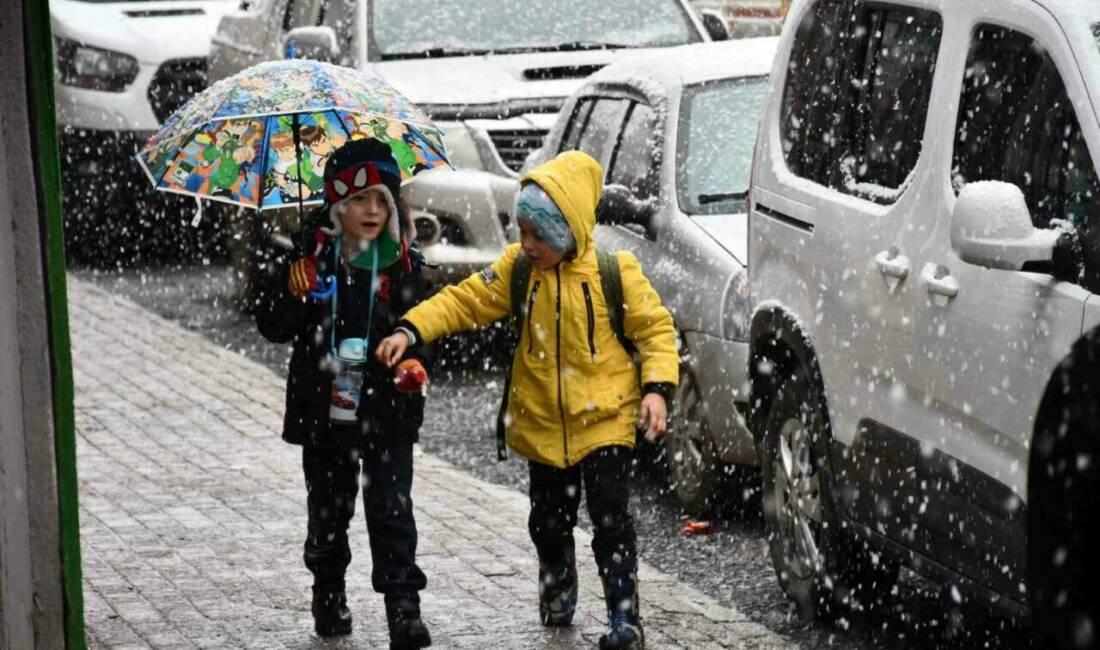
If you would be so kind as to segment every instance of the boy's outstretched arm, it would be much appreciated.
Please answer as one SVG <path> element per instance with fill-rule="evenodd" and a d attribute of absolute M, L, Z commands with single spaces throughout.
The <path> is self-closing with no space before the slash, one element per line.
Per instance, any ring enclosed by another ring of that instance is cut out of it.
<path fill-rule="evenodd" d="M 518 243 L 507 246 L 501 257 L 489 267 L 468 277 L 459 284 L 446 287 L 429 299 L 422 302 L 405 314 L 397 333 L 381 342 L 376 351 L 379 360 L 391 366 L 399 360 L 405 349 L 410 343 L 429 343 L 449 334 L 485 326 L 510 314 L 510 287 L 512 267 L 520 249 Z"/>
<path fill-rule="evenodd" d="M 628 252 L 618 252 L 618 257 L 624 302 L 624 330 L 626 335 L 636 346 L 641 357 L 641 376 L 643 399 L 640 420 L 648 422 L 647 438 L 652 439 L 664 432 L 668 401 L 679 380 L 679 354 L 676 347 L 676 331 L 672 317 L 645 276 L 635 256 Z"/>

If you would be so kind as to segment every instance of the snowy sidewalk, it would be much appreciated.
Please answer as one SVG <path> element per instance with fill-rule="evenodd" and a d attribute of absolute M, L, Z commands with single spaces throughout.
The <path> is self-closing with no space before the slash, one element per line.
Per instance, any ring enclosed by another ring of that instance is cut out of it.
<path fill-rule="evenodd" d="M 343 640 L 323 641 L 313 635 L 309 609 L 310 575 L 300 561 L 306 516 L 299 450 L 279 440 L 284 382 L 270 370 L 115 296 L 69 276 L 69 297 L 75 372 L 82 545 L 88 638 L 91 648 L 386 648 L 388 643 L 381 596 L 370 590 L 370 560 L 361 500 L 349 533 L 354 557 L 348 576 L 349 603 L 355 618 L 355 634 Z M 537 566 L 526 529 L 527 496 L 510 489 L 485 483 L 433 456 L 422 453 L 416 460 L 414 500 L 420 537 L 419 559 L 430 581 L 422 597 L 422 611 L 438 648 L 564 649 L 593 647 L 604 627 L 602 596 L 586 532 L 576 531 L 582 596 L 573 629 L 550 630 L 539 627 L 536 603 Z M 792 648 L 797 646 L 671 577 L 643 565 L 640 577 L 649 648 Z"/>

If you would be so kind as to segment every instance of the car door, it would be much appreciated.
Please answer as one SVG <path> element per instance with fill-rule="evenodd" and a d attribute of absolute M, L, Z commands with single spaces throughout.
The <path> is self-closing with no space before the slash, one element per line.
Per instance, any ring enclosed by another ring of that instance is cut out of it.
<path fill-rule="evenodd" d="M 937 541 L 936 556 L 951 568 L 1023 601 L 1027 465 L 1035 414 L 1052 371 L 1081 334 L 1086 302 L 1100 285 L 1096 235 L 1100 228 L 1100 187 L 1089 144 L 1099 142 L 1096 122 L 1073 56 L 1051 15 L 1028 3 L 1007 4 L 995 17 L 976 12 L 967 61 L 954 93 L 959 105 L 951 156 L 952 184 L 957 192 L 968 183 L 991 180 L 1013 183 L 1023 190 L 1035 227 L 1049 228 L 1056 219 L 1072 223 L 1082 238 L 1084 254 L 1067 270 L 1035 268 L 1032 272 L 997 270 L 963 262 L 950 245 L 950 210 L 946 210 L 917 272 L 924 298 L 918 317 L 919 392 L 927 409 L 920 436 L 929 443 L 921 478 L 928 483 L 926 524 Z"/>
<path fill-rule="evenodd" d="M 916 311 L 924 292 L 913 279 L 912 259 L 924 246 L 935 215 L 938 186 L 927 180 L 935 162 L 926 132 L 928 118 L 942 108 L 931 105 L 945 18 L 933 2 L 879 3 L 821 0 L 803 13 L 787 67 L 787 85 L 771 117 L 778 123 L 767 135 L 772 157 L 782 157 L 786 169 L 755 171 L 778 177 L 753 188 L 753 280 L 769 292 L 753 288 L 755 303 L 776 299 L 795 307 L 815 348 L 824 383 L 836 452 L 830 455 L 842 515 L 917 552 L 930 552 L 934 541 L 920 525 L 922 487 L 915 477 L 921 446 L 908 429 L 920 398 L 912 389 L 920 381 L 913 351 Z"/>

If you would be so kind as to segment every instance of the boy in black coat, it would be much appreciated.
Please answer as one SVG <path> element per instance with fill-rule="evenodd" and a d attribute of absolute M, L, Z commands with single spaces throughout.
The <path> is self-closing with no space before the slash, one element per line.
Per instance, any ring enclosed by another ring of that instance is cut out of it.
<path fill-rule="evenodd" d="M 373 564 L 372 581 L 375 591 L 384 594 L 392 648 L 419 648 L 431 645 L 428 633 L 420 618 L 418 592 L 426 587 L 426 578 L 415 562 L 417 535 L 411 500 L 413 446 L 423 419 L 426 349 L 412 347 L 394 372 L 366 352 L 395 328 L 401 315 L 426 297 L 419 254 L 408 245 L 415 233 L 407 210 L 400 208 L 400 173 L 389 147 L 376 139 L 350 141 L 334 153 L 325 170 L 325 205 L 320 218 L 295 235 L 297 258 L 291 265 L 270 264 L 264 294 L 258 305 L 257 324 L 264 338 L 277 343 L 294 342 L 287 384 L 283 439 L 302 446 L 309 520 L 303 560 L 314 576 L 312 609 L 317 633 L 322 636 L 350 634 L 352 622 L 346 603 L 344 575 L 351 558 L 347 534 L 362 474 L 365 509 Z"/>

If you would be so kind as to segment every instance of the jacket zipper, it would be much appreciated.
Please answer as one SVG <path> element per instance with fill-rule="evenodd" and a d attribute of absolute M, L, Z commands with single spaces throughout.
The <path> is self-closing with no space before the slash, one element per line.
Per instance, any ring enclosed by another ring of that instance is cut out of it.
<path fill-rule="evenodd" d="M 556 327 L 556 354 L 558 386 L 558 395 L 559 411 L 562 423 L 564 459 L 567 467 L 569 463 L 568 438 L 563 398 L 563 386 L 561 356 L 561 290 L 560 267 L 555 267 L 555 273 L 557 281 L 557 290 L 555 315 Z"/>
<path fill-rule="evenodd" d="M 588 283 L 581 283 L 586 305 L 588 332 L 588 342 L 592 361 L 595 362 L 597 354 L 594 342 L 594 337 L 595 317 L 593 303 L 590 290 Z"/>
<path fill-rule="evenodd" d="M 526 315 L 528 332 L 528 354 L 533 353 L 533 341 L 532 318 L 533 304 L 540 285 L 540 281 L 536 280 L 532 287 L 528 302 Z"/>

